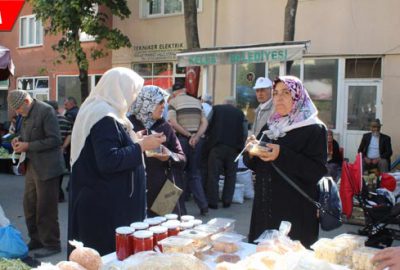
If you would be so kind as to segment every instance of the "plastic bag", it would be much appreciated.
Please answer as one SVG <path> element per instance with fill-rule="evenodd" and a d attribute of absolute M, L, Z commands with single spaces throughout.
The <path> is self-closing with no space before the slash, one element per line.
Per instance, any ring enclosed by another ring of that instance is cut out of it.
<path fill-rule="evenodd" d="M 0 228 L 0 257 L 9 258 L 23 258 L 27 256 L 28 252 L 28 247 L 23 240 L 20 232 L 11 225 Z"/>
<path fill-rule="evenodd" d="M 240 172 L 238 171 L 236 175 L 236 183 L 239 184 L 243 184 L 244 186 L 244 198 L 247 199 L 253 199 L 254 197 L 254 187 L 252 177 L 252 171 L 250 170 L 245 170 L 247 171 Z"/>
<path fill-rule="evenodd" d="M 1 206 L 0 207 L 0 227 L 5 227 L 11 224 L 10 223 L 10 222 L 8 218 L 6 217 L 4 212 Z"/>

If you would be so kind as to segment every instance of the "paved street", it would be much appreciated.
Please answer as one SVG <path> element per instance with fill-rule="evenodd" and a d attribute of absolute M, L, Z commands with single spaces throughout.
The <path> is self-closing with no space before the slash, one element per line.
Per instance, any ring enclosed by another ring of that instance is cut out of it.
<path fill-rule="evenodd" d="M 22 234 L 25 241 L 28 241 L 27 232 L 24 220 L 22 202 L 24 183 L 24 177 L 0 173 L 0 203 L 11 222 Z M 214 217 L 223 217 L 234 218 L 236 221 L 236 231 L 242 234 L 247 235 L 249 227 L 252 203 L 252 200 L 247 200 L 242 204 L 234 204 L 229 208 L 225 209 L 221 207 L 220 209 L 216 210 L 211 209 L 207 217 L 199 217 L 199 211 L 192 200 L 187 203 L 188 214 L 196 215 L 205 222 Z M 61 230 L 62 253 L 42 259 L 42 261 L 55 263 L 66 259 L 67 227 L 67 202 L 59 203 L 59 219 Z M 330 232 L 320 232 L 320 237 L 331 237 L 344 232 L 356 231 L 359 227 L 350 225 L 344 225 L 340 228 Z M 63 183 L 65 187 L 68 177 L 65 177 Z"/>

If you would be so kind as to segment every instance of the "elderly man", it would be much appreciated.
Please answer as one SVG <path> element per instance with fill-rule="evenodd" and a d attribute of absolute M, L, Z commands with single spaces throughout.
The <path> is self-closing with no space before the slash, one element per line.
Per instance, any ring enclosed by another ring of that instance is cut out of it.
<path fill-rule="evenodd" d="M 201 171 L 201 160 L 202 146 L 204 142 L 203 134 L 204 134 L 208 126 L 208 122 L 205 116 L 200 100 L 186 94 L 186 90 L 184 84 L 177 81 L 172 88 L 174 96 L 169 102 L 168 111 L 168 121 L 174 129 L 176 133 L 187 159 L 187 163 L 185 168 L 187 183 L 200 210 L 200 215 L 205 215 L 208 211 L 208 203 L 205 194 Z M 188 192 L 187 188 L 185 188 L 184 192 Z"/>
<path fill-rule="evenodd" d="M 64 102 L 65 113 L 65 117 L 70 121 L 73 123 L 74 123 L 78 113 L 79 109 L 78 105 L 77 107 L 77 102 L 75 98 L 73 97 L 68 97 Z"/>
<path fill-rule="evenodd" d="M 7 100 L 10 108 L 14 110 L 24 118 L 19 137 L 13 139 L 12 145 L 15 152 L 26 154 L 26 164 L 25 187 L 23 203 L 25 219 L 30 239 L 28 246 L 30 251 L 38 249 L 33 255 L 37 258 L 46 257 L 61 252 L 60 241 L 60 232 L 58 218 L 59 176 L 64 172 L 64 163 L 61 151 L 61 142 L 59 126 L 55 112 L 51 106 L 33 98 L 26 91 L 22 90 L 14 90 L 9 92 Z"/>
<path fill-rule="evenodd" d="M 273 107 L 271 97 L 272 82 L 268 78 L 260 77 L 256 80 L 256 84 L 253 88 L 256 92 L 256 97 L 259 104 L 255 112 L 255 119 L 253 124 L 252 131 L 253 135 L 259 138 L 261 129 L 266 125 L 267 121 L 272 113 Z"/>
<path fill-rule="evenodd" d="M 391 138 L 387 135 L 380 132 L 381 126 L 382 126 L 379 119 L 371 120 L 370 126 L 371 132 L 364 134 L 357 152 L 362 153 L 363 157 L 364 168 L 368 169 L 372 167 L 377 167 L 381 172 L 385 172 L 389 171 L 390 162 L 390 158 L 392 154 Z"/>

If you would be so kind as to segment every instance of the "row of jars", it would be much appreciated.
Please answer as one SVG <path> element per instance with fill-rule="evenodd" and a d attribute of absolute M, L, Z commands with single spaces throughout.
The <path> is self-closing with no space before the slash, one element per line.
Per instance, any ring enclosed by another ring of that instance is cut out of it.
<path fill-rule="evenodd" d="M 164 216 L 156 217 L 146 219 L 142 222 L 135 222 L 130 225 L 116 228 L 116 253 L 118 260 L 123 260 L 133 254 L 143 251 L 159 250 L 162 251 L 162 247 L 157 243 L 160 241 L 170 236 L 176 236 L 181 231 L 192 228 L 195 226 L 202 224 L 202 220 L 196 219 L 192 216 L 188 215 L 181 216 L 181 221 L 178 220 L 178 215 L 174 214 L 168 214 Z"/>

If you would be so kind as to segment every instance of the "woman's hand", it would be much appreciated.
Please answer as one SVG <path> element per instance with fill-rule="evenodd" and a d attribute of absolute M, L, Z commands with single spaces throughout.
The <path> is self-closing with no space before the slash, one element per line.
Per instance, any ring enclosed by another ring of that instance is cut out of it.
<path fill-rule="evenodd" d="M 162 133 L 155 133 L 157 134 L 146 135 L 148 136 L 143 136 L 138 142 L 141 147 L 142 151 L 145 151 L 154 149 L 160 147 L 160 145 L 166 141 L 166 136 Z"/>
<path fill-rule="evenodd" d="M 280 146 L 277 144 L 267 144 L 267 147 L 271 149 L 270 151 L 262 151 L 258 156 L 261 160 L 269 162 L 269 161 L 273 161 L 277 159 L 279 155 L 280 151 Z"/>
<path fill-rule="evenodd" d="M 250 151 L 254 144 L 257 144 L 258 142 L 255 136 L 253 135 L 252 135 L 248 137 L 246 141 L 245 147 L 247 152 L 249 153 L 249 157 L 252 158 L 253 158 L 254 155 Z"/>
<path fill-rule="evenodd" d="M 155 158 L 163 162 L 168 161 L 168 160 L 170 156 L 170 155 L 162 153 L 156 153 L 154 154 L 150 157 Z"/>
<path fill-rule="evenodd" d="M 373 263 L 376 264 L 376 270 L 381 270 L 387 268 L 391 270 L 400 270 L 400 247 L 390 247 L 382 250 L 376 253 L 372 260 Z"/>

